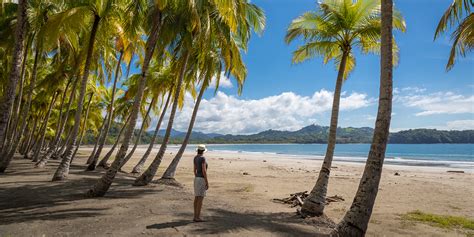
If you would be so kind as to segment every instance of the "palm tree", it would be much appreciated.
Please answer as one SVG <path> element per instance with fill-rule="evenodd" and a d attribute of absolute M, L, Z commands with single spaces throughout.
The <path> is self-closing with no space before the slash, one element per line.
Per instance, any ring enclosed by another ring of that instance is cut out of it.
<path fill-rule="evenodd" d="M 359 185 L 356 195 L 349 210 L 333 232 L 333 236 L 364 236 L 370 219 L 377 194 L 382 171 L 386 148 L 388 141 L 392 107 L 392 102 L 393 82 L 392 78 L 393 62 L 393 53 L 392 18 L 393 5 L 392 0 L 382 0 L 381 12 L 381 59 L 380 90 L 378 111 L 372 143 L 362 178 Z"/>
<path fill-rule="evenodd" d="M 451 70 L 455 63 L 456 56 L 459 55 L 465 57 L 467 52 L 471 51 L 474 47 L 474 13 L 471 12 L 471 7 L 474 7 L 474 1 L 470 0 L 453 0 L 452 4 L 450 5 L 441 18 L 437 27 L 434 38 L 435 40 L 450 27 L 457 25 L 456 29 L 454 31 L 451 35 L 451 39 L 453 40 L 453 44 L 451 48 L 450 54 L 446 68 L 448 71 Z M 464 15 L 466 17 L 463 19 Z"/>
<path fill-rule="evenodd" d="M 155 143 L 155 141 L 161 126 L 161 124 L 166 113 L 170 100 L 172 94 L 171 90 L 168 94 L 167 98 L 158 121 L 149 145 L 146 151 L 140 160 L 134 167 L 132 171 L 132 173 L 141 173 L 141 169 L 142 170 L 144 165 L 152 150 Z"/>
<path fill-rule="evenodd" d="M 115 11 L 120 10 L 114 3 L 112 0 L 102 1 L 98 1 L 86 2 L 80 2 L 79 5 L 74 7 L 63 13 L 64 14 L 69 14 L 69 19 L 82 20 L 76 18 L 87 16 L 93 20 L 90 34 L 88 42 L 86 59 L 79 92 L 78 104 L 74 120 L 74 127 L 71 136 L 71 140 L 66 149 L 64 156 L 51 181 L 57 181 L 66 179 L 69 172 L 69 168 L 73 153 L 77 144 L 77 136 L 78 136 L 86 89 L 87 83 L 89 76 L 89 71 L 92 61 L 92 57 L 94 50 L 94 44 L 101 20 L 105 24 L 113 21 Z"/>
<path fill-rule="evenodd" d="M 336 133 L 338 120 L 340 97 L 343 82 L 355 66 L 355 58 L 352 49 L 359 46 L 364 53 L 379 53 L 380 47 L 380 0 L 325 0 L 319 3 L 319 11 L 308 12 L 292 21 L 288 29 L 285 40 L 288 44 L 300 36 L 305 40 L 305 44 L 299 47 L 293 54 L 293 63 L 299 63 L 317 56 L 322 56 L 325 63 L 333 59 L 338 67 L 338 73 L 335 86 L 326 154 L 316 183 L 309 196 L 304 202 L 301 212 L 307 215 L 320 216 L 324 210 L 327 187 L 336 141 Z M 401 15 L 396 12 L 393 23 L 395 28 L 404 31 L 405 25 Z"/>
<path fill-rule="evenodd" d="M 120 171 L 124 165 L 130 160 L 134 153 L 137 147 L 140 142 L 141 137 L 142 133 L 149 123 L 149 115 L 151 111 L 151 110 L 155 104 L 155 98 L 152 98 L 152 99 L 145 114 L 142 119 L 142 123 L 139 131 L 136 137 L 135 143 L 131 150 L 126 156 L 119 168 Z M 141 103 L 144 104 L 146 103 Z"/>
<path fill-rule="evenodd" d="M 162 143 L 158 152 L 155 158 L 148 168 L 135 180 L 134 185 L 139 186 L 147 185 L 150 181 L 151 182 L 159 167 L 164 156 L 171 133 L 176 111 L 178 106 L 180 95 L 181 89 L 185 75 L 190 55 L 189 49 L 185 49 L 187 50 L 183 53 L 182 57 L 183 64 L 179 65 L 180 71 L 174 95 L 173 102 L 167 127 Z"/>
<path fill-rule="evenodd" d="M 19 0 L 18 2 L 17 19 L 14 44 L 13 57 L 11 69 L 8 82 L 7 83 L 6 88 L 1 99 L 0 108 L 0 153 L 6 152 L 3 149 L 3 143 L 5 138 L 8 121 L 10 117 L 18 81 L 20 77 L 21 66 L 23 60 L 24 40 L 26 33 L 27 15 L 26 17 L 27 5 L 27 0 Z M 5 165 L 0 165 L 0 173 L 3 173 L 7 167 Z"/>
<path fill-rule="evenodd" d="M 158 34 L 160 30 L 162 18 L 162 12 L 166 6 L 160 4 L 151 6 L 150 15 L 152 24 L 149 31 L 145 49 L 145 56 L 142 67 L 141 73 L 141 77 L 138 84 L 137 91 L 130 114 L 130 121 L 126 126 L 123 142 L 112 165 L 102 177 L 86 194 L 91 197 L 103 196 L 109 188 L 126 154 L 131 138 L 133 134 L 137 119 L 140 105 L 145 87 L 149 64 L 152 58 L 158 39 Z"/>

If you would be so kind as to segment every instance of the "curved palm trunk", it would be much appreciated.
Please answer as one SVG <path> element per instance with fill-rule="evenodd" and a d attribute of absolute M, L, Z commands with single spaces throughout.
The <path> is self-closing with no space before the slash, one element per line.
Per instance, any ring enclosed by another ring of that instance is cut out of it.
<path fill-rule="evenodd" d="M 81 145 L 83 137 L 84 134 L 87 129 L 87 123 L 90 107 L 91 101 L 94 94 L 95 93 L 91 93 L 91 95 L 90 95 L 86 111 L 84 118 L 84 120 L 81 133 L 80 136 L 80 138 L 74 151 L 71 159 L 71 163 L 72 163 L 78 150 L 80 145 Z"/>
<path fill-rule="evenodd" d="M 44 145 L 45 134 L 48 126 L 48 122 L 52 109 L 58 94 L 60 93 L 56 92 L 55 92 L 53 96 L 49 105 L 47 113 L 44 120 L 44 126 L 42 127 L 41 136 L 40 141 L 39 139 L 38 149 L 36 149 L 34 154 L 33 157 L 33 162 L 37 162 L 39 157 L 39 152 L 40 154 L 41 149 Z"/>
<path fill-rule="evenodd" d="M 322 215 L 324 210 L 326 200 L 327 189 L 332 161 L 336 143 L 336 133 L 338 121 L 340 98 L 341 90 L 343 82 L 343 77 L 346 65 L 347 58 L 349 54 L 349 51 L 344 51 L 342 57 L 337 78 L 333 101 L 333 105 L 332 109 L 330 126 L 327 149 L 323 163 L 316 183 L 308 197 L 304 202 L 301 211 L 306 215 L 314 216 L 318 216 Z"/>
<path fill-rule="evenodd" d="M 110 114 L 110 115 L 105 126 L 104 133 L 99 138 L 99 144 L 97 150 L 94 154 L 92 160 L 86 170 L 94 170 L 103 148 L 105 144 L 106 138 L 108 134 L 110 126 L 112 122 L 113 116 L 113 108 L 114 104 L 116 87 L 117 83 L 118 76 L 121 64 L 122 57 L 123 55 L 123 51 L 120 51 L 120 53 L 114 77 L 114 79 L 112 91 L 112 96 L 110 105 L 108 113 Z"/>
<path fill-rule="evenodd" d="M 165 135 L 164 137 L 159 151 L 152 163 L 147 169 L 144 173 L 135 180 L 134 185 L 138 186 L 142 186 L 146 185 L 151 182 L 157 171 L 159 166 L 160 165 L 167 147 L 168 142 L 170 137 L 175 115 L 177 109 L 181 88 L 185 74 L 185 70 L 186 70 L 190 52 L 186 52 L 184 60 L 185 60 L 180 72 L 179 78 L 175 93 L 171 113 L 170 111 L 170 116 Z"/>
<path fill-rule="evenodd" d="M 141 135 L 145 127 L 145 121 L 148 117 L 153 105 L 155 98 L 152 98 L 152 100 L 143 119 L 143 121 L 141 127 L 137 136 L 136 135 L 136 140 L 134 145 L 132 149 L 126 156 L 124 160 L 121 165 L 120 164 L 119 170 L 130 160 L 134 153 L 139 143 L 140 143 Z"/>
<path fill-rule="evenodd" d="M 190 121 L 186 135 L 183 141 L 182 145 L 172 161 L 162 176 L 162 179 L 174 179 L 175 173 L 180 160 L 186 148 L 192 133 L 193 128 L 199 108 L 200 103 L 207 86 L 203 85 L 201 88 L 195 104 L 193 110 L 192 116 Z"/>
<path fill-rule="evenodd" d="M 393 67 L 392 54 L 392 9 L 393 5 L 392 0 L 382 0 L 381 10 L 382 8 L 381 49 L 381 62 L 380 93 L 377 118 L 372 143 L 362 178 L 351 207 L 342 220 L 337 226 L 333 235 L 346 236 L 364 236 L 366 232 L 378 191 L 379 184 L 381 177 L 386 148 L 388 141 L 392 107 L 392 93 L 393 89 L 392 72 Z"/>
<path fill-rule="evenodd" d="M 74 128 L 74 126 L 70 126 L 70 128 L 68 130 L 66 139 L 63 143 L 61 147 L 57 153 L 57 158 L 63 158 L 65 154 L 66 149 L 70 143 L 72 136 L 72 132 Z M 52 157 L 55 158 L 54 154 Z"/>
<path fill-rule="evenodd" d="M 30 45 L 30 41 L 28 38 L 26 41 L 26 46 L 24 50 L 22 66 L 21 67 L 21 77 L 19 86 L 19 90 L 17 98 L 14 103 L 13 107 L 15 111 L 12 115 L 12 126 L 10 130 L 10 135 L 8 136 L 9 142 L 7 143 L 8 145 L 7 151 L 11 150 L 9 149 L 14 149 L 15 152 L 17 147 L 18 142 L 14 142 L 13 145 L 11 141 L 19 141 L 15 138 L 21 136 L 24 131 L 17 131 L 17 128 L 19 120 L 25 120 L 26 122 L 27 117 L 20 117 L 21 110 L 22 106 L 23 90 L 25 81 L 26 73 L 25 74 L 26 68 L 27 58 L 29 50 Z M 10 146 L 14 146 L 13 148 Z M 21 132 L 21 134 L 17 134 L 20 133 Z"/>
<path fill-rule="evenodd" d="M 19 149 L 19 153 L 22 155 L 26 154 L 25 153 L 26 148 L 30 141 L 33 133 L 32 129 L 32 125 L 34 129 L 38 119 L 36 118 L 30 118 L 30 121 L 29 121 L 25 131 L 25 135 L 22 140 Z"/>
<path fill-rule="evenodd" d="M 35 150 L 36 143 L 38 139 L 39 133 L 36 129 L 37 125 L 38 122 L 43 119 L 43 114 L 41 111 L 37 118 L 37 122 L 36 122 L 34 127 L 32 131 L 32 134 L 30 142 L 27 145 L 24 156 L 24 159 L 30 159 L 30 152 Z M 41 130 L 41 126 L 40 129 L 38 130 Z"/>
<path fill-rule="evenodd" d="M 58 119 L 58 125 L 56 129 L 56 133 L 51 145 L 47 151 L 41 158 L 40 160 L 35 166 L 40 168 L 44 167 L 57 148 L 62 131 L 64 127 L 63 125 L 62 127 L 62 114 L 64 101 L 67 93 L 70 82 L 70 80 L 68 80 L 68 82 L 62 96 L 62 99 L 60 107 L 60 113 Z M 72 103 L 71 103 L 75 94 L 75 91 L 76 83 L 73 83 L 73 87 L 71 92 L 71 96 L 68 103 L 67 108 L 67 113 L 65 116 L 65 123 L 67 120 L 69 111 Z"/>
<path fill-rule="evenodd" d="M 105 195 L 117 173 L 120 165 L 125 157 L 136 123 L 137 118 L 145 87 L 149 64 L 153 55 L 156 43 L 158 39 L 158 34 L 161 24 L 161 13 L 158 9 L 154 11 L 152 19 L 152 27 L 146 43 L 144 63 L 143 63 L 141 76 L 138 84 L 137 93 L 134 100 L 131 113 L 130 124 L 128 125 L 124 135 L 124 140 L 118 152 L 114 161 L 111 166 L 98 182 L 88 191 L 87 195 L 93 197 L 101 196 Z"/>
<path fill-rule="evenodd" d="M 140 173 L 143 168 L 144 165 L 152 150 L 158 133 L 163 119 L 166 113 L 167 107 L 168 107 L 172 92 L 170 91 L 166 100 L 165 105 L 162 111 L 158 122 L 157 123 L 154 133 L 152 137 L 149 145 L 146 151 L 143 156 L 134 168 L 133 167 L 132 173 Z"/>
<path fill-rule="evenodd" d="M 85 94 L 86 92 L 87 82 L 89 75 L 89 69 L 91 62 L 94 48 L 94 44 L 95 38 L 100 20 L 100 16 L 94 16 L 94 22 L 92 28 L 88 45 L 88 50 L 85 64 L 84 68 L 83 77 L 81 81 L 81 86 L 78 100 L 78 104 L 75 116 L 74 128 L 73 128 L 71 141 L 67 148 L 59 166 L 54 175 L 51 181 L 57 181 L 66 179 L 69 172 L 69 168 L 73 153 L 77 144 L 77 140 L 83 107 Z"/>
<path fill-rule="evenodd" d="M 67 122 L 69 118 L 71 106 L 72 106 L 72 102 L 75 100 L 76 92 L 77 85 L 79 80 L 80 74 L 78 74 L 75 81 L 74 81 L 70 97 L 64 118 L 62 121 L 59 135 L 57 139 L 57 145 L 51 157 L 51 158 L 56 159 L 58 159 L 63 154 L 66 147 L 69 142 L 70 138 L 71 131 L 67 132 L 68 136 L 66 136 L 65 142 L 62 147 L 60 144 L 61 142 L 61 135 L 64 131 L 66 128 Z"/>
<path fill-rule="evenodd" d="M 120 141 L 121 136 L 130 120 L 131 116 L 129 115 L 127 118 L 127 119 L 121 129 L 114 144 L 108 152 L 104 157 L 99 163 L 97 166 L 99 167 L 108 168 L 109 166 L 107 162 L 108 162 L 114 151 Z"/>
<path fill-rule="evenodd" d="M 98 136 L 96 137 L 96 141 L 93 150 L 90 155 L 86 163 L 86 164 L 90 164 L 91 163 L 98 146 L 100 139 L 104 131 L 105 123 L 106 125 L 109 114 L 107 113 L 105 118 L 101 125 Z"/>
<path fill-rule="evenodd" d="M 18 3 L 17 19 L 17 23 L 15 31 L 15 41 L 14 45 L 12 66 L 8 82 L 5 89 L 0 105 L 0 153 L 6 152 L 3 149 L 3 145 L 5 138 L 8 121 L 10 117 L 15 97 L 15 93 L 17 85 L 20 75 L 21 65 L 23 60 L 24 40 L 26 30 L 27 18 L 26 10 L 27 6 L 27 0 L 19 0 Z M 0 168 L 0 173 L 4 172 L 4 168 L 2 171 Z M 2 158 L 6 161 L 8 159 Z M 6 163 L 5 161 L 1 163 Z"/>

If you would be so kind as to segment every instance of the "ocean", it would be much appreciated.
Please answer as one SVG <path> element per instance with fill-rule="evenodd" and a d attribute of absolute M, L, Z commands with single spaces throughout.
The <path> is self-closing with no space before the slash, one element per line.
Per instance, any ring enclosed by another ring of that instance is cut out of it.
<path fill-rule="evenodd" d="M 433 166 L 459 168 L 474 169 L 474 144 L 389 144 L 387 148 L 385 163 L 390 164 L 417 166 Z M 236 153 L 255 153 L 276 155 L 278 157 L 296 157 L 310 159 L 323 159 L 326 148 L 326 144 L 207 144 L 209 152 L 214 151 Z M 365 162 L 370 148 L 370 144 L 336 144 L 336 148 L 334 157 L 334 161 L 353 162 Z M 188 150 L 194 150 L 196 145 L 189 145 Z"/>

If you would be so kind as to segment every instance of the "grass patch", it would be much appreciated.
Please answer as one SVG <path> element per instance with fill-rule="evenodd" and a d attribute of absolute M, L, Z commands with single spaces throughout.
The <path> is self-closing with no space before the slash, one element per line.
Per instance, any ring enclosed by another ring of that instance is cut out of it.
<path fill-rule="evenodd" d="M 428 223 L 428 224 L 447 229 L 457 228 L 461 228 L 470 230 L 474 230 L 474 220 L 463 217 L 457 216 L 439 215 L 427 213 L 424 213 L 418 210 L 415 211 L 402 215 L 402 219 L 407 220 L 418 221 Z"/>

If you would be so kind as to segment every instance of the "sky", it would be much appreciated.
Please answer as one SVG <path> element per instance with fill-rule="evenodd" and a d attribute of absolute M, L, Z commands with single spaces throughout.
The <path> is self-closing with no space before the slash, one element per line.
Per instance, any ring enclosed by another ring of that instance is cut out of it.
<path fill-rule="evenodd" d="M 194 130 L 208 133 L 235 134 L 250 134 L 270 129 L 279 130 L 296 130 L 312 124 L 328 126 L 337 71 L 332 61 L 325 65 L 320 57 L 295 65 L 291 63 L 291 54 L 302 41 L 297 41 L 289 45 L 284 42 L 285 31 L 292 20 L 307 11 L 315 10 L 317 6 L 315 0 L 251 0 L 265 11 L 267 22 L 262 36 L 254 35 L 250 41 L 249 48 L 243 57 L 249 72 L 241 95 L 237 95 L 237 88 L 232 78 L 221 81 L 221 87 L 216 94 L 212 88 L 207 91 L 201 104 Z M 406 21 L 407 29 L 406 33 L 396 32 L 394 34 L 400 49 L 400 63 L 394 70 L 394 95 L 391 131 L 397 131 L 416 128 L 432 128 L 452 130 L 474 129 L 474 53 L 458 60 L 454 68 L 447 73 L 445 67 L 450 49 L 450 35 L 446 34 L 433 42 L 434 31 L 441 16 L 452 0 L 394 0 L 395 6 L 400 10 Z M 362 54 L 356 50 L 356 67 L 344 84 L 339 117 L 339 127 L 374 127 L 379 89 L 379 56 Z M 179 112 L 176 118 L 174 128 L 183 132 L 187 129 L 194 102 L 190 95 L 186 95 L 186 102 L 183 110 Z"/>

